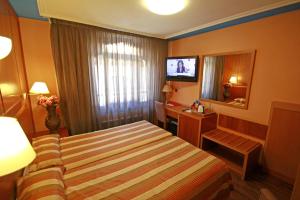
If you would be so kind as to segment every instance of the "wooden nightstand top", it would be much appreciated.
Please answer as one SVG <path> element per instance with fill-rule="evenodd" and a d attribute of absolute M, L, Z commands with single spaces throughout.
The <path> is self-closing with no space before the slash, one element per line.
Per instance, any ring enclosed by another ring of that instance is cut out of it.
<path fill-rule="evenodd" d="M 254 149 L 260 146 L 260 144 L 259 143 L 249 139 L 245 138 L 217 129 L 203 134 L 203 137 L 222 145 L 226 147 L 236 151 L 243 154 L 247 154 L 253 150 Z"/>
<path fill-rule="evenodd" d="M 57 133 L 58 135 L 59 133 L 60 137 L 65 137 L 69 136 L 69 134 L 67 128 L 60 128 Z M 33 134 L 33 137 L 37 137 L 45 135 L 50 134 L 49 131 L 40 131 L 42 132 L 37 132 Z M 54 132 L 53 134 L 55 134 Z"/>

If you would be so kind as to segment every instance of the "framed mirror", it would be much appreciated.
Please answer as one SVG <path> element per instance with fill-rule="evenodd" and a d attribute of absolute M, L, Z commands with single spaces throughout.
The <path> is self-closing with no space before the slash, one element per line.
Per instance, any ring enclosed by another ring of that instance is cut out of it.
<path fill-rule="evenodd" d="M 255 53 L 255 49 L 250 51 L 244 51 L 207 55 L 203 56 L 202 63 L 202 82 L 200 92 L 200 100 L 207 101 L 230 106 L 245 109 L 249 108 L 248 107 L 250 90 L 254 65 Z"/>

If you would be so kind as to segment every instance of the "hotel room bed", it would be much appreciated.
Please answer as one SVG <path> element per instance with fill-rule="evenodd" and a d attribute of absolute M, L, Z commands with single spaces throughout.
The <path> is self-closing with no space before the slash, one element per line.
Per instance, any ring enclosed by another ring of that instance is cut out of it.
<path fill-rule="evenodd" d="M 157 141 L 101 160 L 66 171 L 64 175 L 64 181 L 66 188 L 65 192 L 68 199 L 167 199 L 211 199 L 215 197 L 219 191 L 224 191 L 230 187 L 230 175 L 226 166 L 223 162 L 211 155 L 203 151 L 176 137 L 168 137 Z"/>
<path fill-rule="evenodd" d="M 96 132 L 63 138 L 60 139 L 61 156 L 65 170 L 58 185 L 62 187 L 61 182 L 63 182 L 64 199 L 173 199 L 226 199 L 230 192 L 231 188 L 231 179 L 229 171 L 224 162 L 177 137 L 173 136 L 164 130 L 145 121 L 135 123 L 131 124 Z M 43 181 L 39 177 L 37 181 Z M 60 187 L 60 194 L 63 192 Z M 38 182 L 33 185 L 39 185 Z"/>
<path fill-rule="evenodd" d="M 170 137 L 173 135 L 171 133 L 152 124 L 146 121 L 138 122 L 108 129 L 74 136 L 62 138 L 60 141 L 61 155 L 64 165 L 66 169 L 71 169 L 80 166 L 126 151 L 161 139 L 166 137 Z"/>

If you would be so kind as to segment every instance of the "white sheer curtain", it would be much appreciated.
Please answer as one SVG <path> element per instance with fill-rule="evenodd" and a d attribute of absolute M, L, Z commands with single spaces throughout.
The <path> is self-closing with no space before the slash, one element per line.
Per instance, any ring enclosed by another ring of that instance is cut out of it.
<path fill-rule="evenodd" d="M 94 92 L 93 99 L 96 109 L 98 120 L 102 126 L 107 127 L 135 121 L 143 119 L 148 120 L 152 120 L 153 104 L 154 99 L 159 99 L 162 79 L 164 79 L 161 67 L 152 61 L 158 55 L 150 52 L 157 47 L 153 44 L 151 40 L 142 38 L 117 34 L 119 33 L 107 33 L 98 33 L 91 42 L 91 51 L 92 59 L 90 59 L 92 92 Z"/>
<path fill-rule="evenodd" d="M 224 100 L 223 93 L 223 84 L 222 84 L 224 65 L 224 57 L 222 56 L 205 56 L 204 59 L 203 77 L 202 84 L 202 92 L 201 97 L 207 99 L 212 99 L 222 101 Z"/>
<path fill-rule="evenodd" d="M 204 66 L 203 71 L 202 90 L 202 98 L 209 99 L 213 98 L 214 94 L 214 85 L 215 79 L 216 63 L 217 57 L 210 56 L 206 56 L 205 58 L 204 56 Z"/>

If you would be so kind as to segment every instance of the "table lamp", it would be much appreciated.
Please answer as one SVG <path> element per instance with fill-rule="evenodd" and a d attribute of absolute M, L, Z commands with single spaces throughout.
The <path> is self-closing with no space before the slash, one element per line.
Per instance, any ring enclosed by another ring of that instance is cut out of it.
<path fill-rule="evenodd" d="M 44 82 L 35 82 L 31 88 L 30 91 L 31 94 L 48 94 L 50 93 L 48 89 L 47 84 Z"/>
<path fill-rule="evenodd" d="M 229 83 L 233 84 L 237 84 L 238 80 L 237 76 L 233 75 L 232 75 L 229 80 Z"/>
<path fill-rule="evenodd" d="M 25 167 L 35 159 L 36 154 L 26 136 L 19 123 L 16 118 L 6 117 L 0 117 L 0 131 L 1 129 L 0 135 L 1 139 L 0 140 L 0 177 L 9 174 Z"/>
<path fill-rule="evenodd" d="M 165 103 L 167 104 L 169 96 L 169 95 L 172 91 L 172 87 L 168 84 L 165 84 L 163 88 L 162 92 L 166 93 L 166 102 Z"/>

